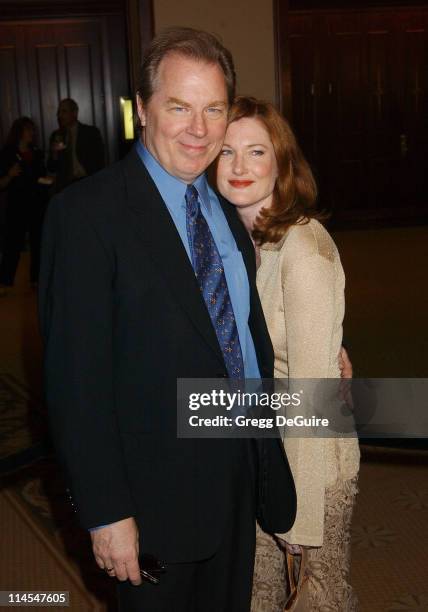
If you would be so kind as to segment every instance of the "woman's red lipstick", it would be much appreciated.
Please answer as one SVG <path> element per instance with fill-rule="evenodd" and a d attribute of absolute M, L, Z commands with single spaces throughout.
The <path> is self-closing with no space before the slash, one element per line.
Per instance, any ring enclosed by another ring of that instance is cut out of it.
<path fill-rule="evenodd" d="M 244 188 L 249 186 L 255 181 L 249 180 L 230 180 L 228 181 L 231 186 L 235 188 Z"/>

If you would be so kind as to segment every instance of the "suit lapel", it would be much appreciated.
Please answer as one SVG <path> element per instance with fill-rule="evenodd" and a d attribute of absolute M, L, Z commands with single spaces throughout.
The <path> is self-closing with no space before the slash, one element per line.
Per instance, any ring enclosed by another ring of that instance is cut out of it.
<path fill-rule="evenodd" d="M 182 308 L 189 317 L 197 330 L 216 354 L 224 368 L 224 362 L 221 350 L 207 309 L 195 277 L 194 272 L 181 239 L 173 221 L 155 185 L 135 150 L 132 150 L 122 162 L 124 171 L 127 194 L 127 202 L 135 216 L 135 228 L 140 240 L 143 244 L 148 256 L 165 279 L 169 288 Z"/>

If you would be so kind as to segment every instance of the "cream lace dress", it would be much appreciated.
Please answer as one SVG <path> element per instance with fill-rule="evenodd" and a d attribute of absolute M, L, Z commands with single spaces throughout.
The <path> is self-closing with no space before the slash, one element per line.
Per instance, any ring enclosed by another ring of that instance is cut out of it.
<path fill-rule="evenodd" d="M 261 261 L 257 275 L 257 284 L 275 354 L 275 378 L 339 378 L 338 355 L 342 340 L 342 324 L 344 313 L 344 274 L 337 248 L 325 228 L 315 219 L 306 224 L 292 226 L 280 241 L 263 245 L 260 250 Z M 288 542 L 313 547 L 309 551 L 309 561 L 311 612 L 346 612 L 357 610 L 356 599 L 348 582 L 350 525 L 356 490 L 356 482 L 359 466 L 359 449 L 357 439 L 334 439 L 286 438 L 284 443 L 295 481 L 297 494 L 297 515 L 295 523 L 290 532 L 278 536 Z M 284 573 L 284 554 L 273 538 L 258 529 L 252 607 L 252 612 L 282 612 L 286 596 Z"/>

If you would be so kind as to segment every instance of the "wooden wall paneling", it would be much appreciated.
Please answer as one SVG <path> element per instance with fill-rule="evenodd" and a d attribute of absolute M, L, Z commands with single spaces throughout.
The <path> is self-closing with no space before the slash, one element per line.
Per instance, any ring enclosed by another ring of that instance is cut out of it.
<path fill-rule="evenodd" d="M 400 129 L 399 96 L 400 80 L 398 67 L 399 59 L 394 21 L 391 14 L 367 12 L 363 17 L 366 40 L 367 85 L 366 134 L 367 176 L 369 187 L 369 203 L 371 208 L 393 207 L 400 205 L 398 179 L 400 171 Z"/>
<path fill-rule="evenodd" d="M 53 35 L 54 31 L 53 27 L 46 27 L 46 23 L 31 22 L 20 26 L 24 35 L 26 55 L 29 71 L 29 80 L 28 87 L 31 94 L 31 116 L 35 121 L 39 130 L 39 145 L 46 151 L 48 150 L 49 138 L 50 133 L 58 127 L 56 117 L 58 102 L 62 97 L 61 86 L 64 90 L 65 80 L 61 51 Z"/>
<path fill-rule="evenodd" d="M 428 11 L 423 13 L 412 13 L 399 21 L 401 40 L 401 57 L 405 67 L 402 77 L 402 119 L 401 148 L 402 170 L 401 197 L 411 205 L 428 205 L 428 26 Z"/>
<path fill-rule="evenodd" d="M 367 170 L 365 159 L 366 136 L 365 113 L 366 107 L 365 68 L 363 58 L 363 34 L 361 26 L 361 16 L 357 13 L 341 15 L 333 14 L 328 17 L 328 33 L 329 37 L 328 48 L 328 92 L 329 106 L 330 156 L 326 161 L 330 163 L 329 182 L 335 188 L 330 190 L 331 204 L 334 208 L 354 208 L 368 205 Z"/>
<path fill-rule="evenodd" d="M 0 118 L 0 143 L 4 142 L 4 132 L 8 130 L 10 118 L 23 114 L 32 115 L 41 128 L 41 143 L 46 149 L 50 132 L 57 127 L 56 112 L 59 100 L 68 96 L 76 98 L 80 107 L 80 118 L 83 122 L 94 123 L 100 128 L 105 139 L 109 161 L 114 161 L 130 147 L 122 138 L 120 98 L 132 95 L 138 79 L 141 57 L 154 32 L 152 0 L 89 0 L 85 1 L 65 0 L 0 0 L 0 26 L 21 40 L 16 47 L 17 67 L 5 57 L 13 52 L 5 36 L 1 35 L 0 58 L 0 101 L 8 111 Z"/>
<path fill-rule="evenodd" d="M 68 18 L 89 15 L 87 14 L 96 15 L 117 14 L 122 12 L 125 0 L 0 0 L 0 19 L 8 20 L 17 19 L 49 19 L 61 17 Z"/>
<path fill-rule="evenodd" d="M 66 97 L 72 97 L 79 104 L 79 119 L 84 123 L 97 125 L 108 145 L 109 137 L 107 130 L 104 103 L 104 78 L 101 60 L 102 33 L 100 20 L 96 18 L 91 20 L 39 21 L 24 26 L 32 96 L 32 114 L 40 126 L 43 146 L 47 151 L 50 133 L 57 128 L 56 114 L 59 101 Z"/>
<path fill-rule="evenodd" d="M 310 161 L 314 162 L 317 156 L 316 141 L 316 116 L 318 88 L 319 84 L 316 79 L 315 68 L 315 46 L 313 20 L 311 16 L 302 15 L 294 17 L 290 22 L 289 31 L 290 74 L 292 86 L 292 94 L 290 108 L 291 123 L 296 131 L 301 147 Z"/>
<path fill-rule="evenodd" d="M 21 41 L 19 39 L 19 32 L 15 29 L 8 28 L 4 26 L 0 25 L 0 105 L 1 109 L 0 118 L 0 137 L 3 141 L 7 135 L 13 120 L 24 113 L 20 84 L 19 66 Z"/>
<path fill-rule="evenodd" d="M 305 153 L 315 168 L 320 187 L 321 205 L 334 208 L 336 219 L 405 219 L 426 218 L 428 204 L 428 8 L 402 7 L 396 8 L 366 9 L 362 7 L 340 10 L 292 11 L 288 13 L 289 61 L 285 63 L 279 58 L 279 69 L 288 71 L 289 75 L 281 74 L 282 82 L 289 80 L 292 94 L 292 120 Z M 308 97 L 308 85 L 313 82 L 314 99 Z M 283 22 L 277 21 L 278 32 L 283 28 Z"/>
<path fill-rule="evenodd" d="M 19 116 L 31 116 L 31 96 L 28 84 L 28 69 L 25 51 L 24 36 L 21 28 L 15 24 L 7 25 L 0 22 L 0 46 L 2 53 L 0 79 L 0 95 L 2 103 L 2 109 L 0 122 L 5 126 L 4 129 L 7 133 L 12 121 Z"/>

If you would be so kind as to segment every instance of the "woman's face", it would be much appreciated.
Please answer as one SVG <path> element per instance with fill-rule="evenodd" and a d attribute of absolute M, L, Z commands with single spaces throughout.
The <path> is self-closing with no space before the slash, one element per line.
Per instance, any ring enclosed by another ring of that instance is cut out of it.
<path fill-rule="evenodd" d="M 240 209 L 254 207 L 258 210 L 271 205 L 273 192 L 278 172 L 274 149 L 268 133 L 262 123 L 257 118 L 243 118 L 230 124 L 227 130 L 217 169 L 217 183 L 220 193 L 228 200 Z"/>
<path fill-rule="evenodd" d="M 34 136 L 34 128 L 32 125 L 28 124 L 23 128 L 21 138 L 21 142 L 26 144 L 30 144 L 33 142 Z"/>

